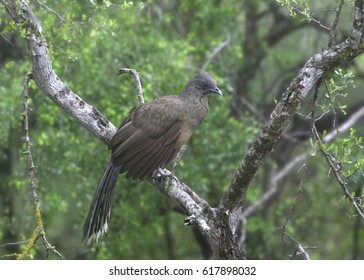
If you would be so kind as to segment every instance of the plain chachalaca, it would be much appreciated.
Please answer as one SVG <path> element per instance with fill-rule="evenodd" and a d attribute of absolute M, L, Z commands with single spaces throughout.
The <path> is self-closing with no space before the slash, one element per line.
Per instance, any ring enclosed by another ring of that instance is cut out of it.
<path fill-rule="evenodd" d="M 118 174 L 124 173 L 133 179 L 146 180 L 153 178 L 153 173 L 164 169 L 173 160 L 180 149 L 191 136 L 194 130 L 200 125 L 208 111 L 208 102 L 207 97 L 210 92 L 222 95 L 214 80 L 203 72 L 190 80 L 180 95 L 163 96 L 132 110 L 128 117 L 124 120 L 108 145 L 111 150 L 111 159 L 95 192 L 83 230 L 83 239 L 87 238 L 89 245 L 94 234 L 97 240 L 102 235 L 106 233 L 111 214 L 112 200 Z"/>

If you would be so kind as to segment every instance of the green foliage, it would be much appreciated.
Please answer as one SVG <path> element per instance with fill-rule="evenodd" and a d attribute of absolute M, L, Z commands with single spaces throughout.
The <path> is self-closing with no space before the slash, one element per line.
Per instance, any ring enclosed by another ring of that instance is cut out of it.
<path fill-rule="evenodd" d="M 363 174 L 364 170 L 364 159 L 360 157 L 362 157 L 361 152 L 363 148 L 363 136 L 356 136 L 356 129 L 350 128 L 350 134 L 346 137 L 341 137 L 334 143 L 324 143 L 322 146 L 325 152 L 330 153 L 337 163 L 340 169 L 348 179 L 356 173 Z"/>
<path fill-rule="evenodd" d="M 347 91 L 348 87 L 353 86 L 354 80 L 354 73 L 350 69 L 346 71 L 340 68 L 334 71 L 335 77 L 336 78 L 332 77 L 325 81 L 327 89 L 325 96 L 328 100 L 325 101 L 321 106 L 321 108 L 324 113 L 328 113 L 329 111 L 339 109 L 342 113 L 346 114 L 345 109 L 347 106 L 344 102 L 344 104 L 340 101 L 348 95 Z"/>
<path fill-rule="evenodd" d="M 296 17 L 298 13 L 304 17 L 303 19 L 309 22 L 311 22 L 312 18 L 311 10 L 307 1 L 303 0 L 275 0 L 283 6 L 287 7 L 288 11 L 289 9 L 290 16 L 295 17 Z"/>

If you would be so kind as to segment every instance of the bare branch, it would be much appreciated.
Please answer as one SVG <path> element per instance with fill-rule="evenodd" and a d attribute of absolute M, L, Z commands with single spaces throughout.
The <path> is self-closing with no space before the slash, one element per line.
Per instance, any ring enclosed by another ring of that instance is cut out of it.
<path fill-rule="evenodd" d="M 226 47 L 230 44 L 230 33 L 227 33 L 227 36 L 225 41 L 220 44 L 214 49 L 209 57 L 203 65 L 202 68 L 202 70 L 205 70 L 209 64 L 210 64 L 217 54 L 223 50 Z"/>
<path fill-rule="evenodd" d="M 259 110 L 256 109 L 244 96 L 240 95 L 239 97 L 238 95 L 239 101 L 240 101 L 242 105 L 244 105 L 247 110 L 260 121 L 263 122 L 266 120 Z"/>
<path fill-rule="evenodd" d="M 210 245 L 220 242 L 216 234 L 214 234 L 214 228 L 210 222 L 212 221 L 215 216 L 215 211 L 210 207 L 208 203 L 185 184 L 178 179 L 174 174 L 165 169 L 164 174 L 160 174 L 159 180 L 154 179 L 151 181 L 161 192 L 165 194 L 180 207 L 183 211 L 189 215 L 185 221 L 185 225 L 197 225 L 206 238 Z M 218 250 L 220 246 L 211 246 L 212 250 L 215 251 L 215 256 L 219 256 Z"/>
<path fill-rule="evenodd" d="M 270 188 L 258 199 L 252 204 L 247 207 L 241 214 L 241 218 L 247 218 L 254 214 L 257 210 L 274 196 L 274 195 L 280 188 L 279 182 L 292 171 L 293 168 L 304 161 L 307 157 L 306 153 L 300 155 L 295 157 L 289 162 L 277 173 L 271 177 L 270 182 Z"/>
<path fill-rule="evenodd" d="M 30 249 L 34 247 L 35 243 L 39 237 L 42 237 L 45 248 L 48 256 L 48 252 L 51 251 L 63 259 L 63 256 L 47 241 L 42 219 L 37 191 L 36 192 L 37 180 L 35 174 L 35 167 L 34 162 L 32 154 L 32 145 L 30 139 L 29 131 L 28 106 L 28 102 L 29 82 L 32 77 L 32 73 L 28 73 L 24 79 L 23 92 L 23 102 L 24 110 L 22 115 L 24 119 L 24 140 L 26 144 L 26 152 L 24 152 L 27 156 L 28 163 L 29 167 L 29 175 L 31 179 L 30 190 L 32 195 L 34 207 L 35 212 L 34 212 L 37 225 L 30 239 L 28 239 L 27 244 L 25 248 L 22 253 L 16 255 L 16 259 L 22 259 L 28 256 Z"/>
<path fill-rule="evenodd" d="M 17 245 L 29 242 L 25 240 L 25 241 L 12 242 L 8 242 L 4 244 L 0 244 L 0 247 L 4 247 L 8 246 Z"/>
<path fill-rule="evenodd" d="M 344 122 L 340 124 L 337 128 L 332 129 L 331 131 L 327 133 L 323 139 L 324 144 L 325 143 L 333 141 L 334 139 L 342 133 L 347 131 L 355 125 L 360 119 L 364 117 L 364 107 L 360 107 L 358 110 L 351 114 L 349 118 Z"/>
<path fill-rule="evenodd" d="M 140 103 L 143 104 L 145 103 L 143 95 L 143 91 L 142 88 L 141 83 L 138 72 L 134 69 L 124 68 L 120 68 L 117 75 L 121 75 L 127 73 L 133 75 L 136 83 L 137 93 L 138 98 Z"/>
<path fill-rule="evenodd" d="M 41 90 L 55 103 L 103 142 L 107 144 L 114 134 L 116 129 L 96 108 L 88 104 L 68 87 L 58 76 L 53 69 L 46 41 L 41 32 L 42 28 L 29 6 L 23 0 L 19 1 L 19 6 L 13 1 L 8 0 L 3 2 L 9 14 L 15 22 L 27 30 L 27 35 L 26 40 L 29 51 L 29 55 L 33 70 L 33 78 Z"/>
<path fill-rule="evenodd" d="M 318 53 L 311 57 L 293 80 L 282 96 L 276 107 L 260 133 L 249 149 L 246 156 L 241 162 L 232 179 L 229 187 L 224 196 L 220 202 L 220 207 L 230 213 L 238 209 L 242 206 L 244 200 L 245 194 L 255 175 L 262 164 L 271 151 L 287 125 L 293 116 L 301 106 L 302 102 L 308 95 L 317 82 L 321 79 L 326 72 L 332 70 L 338 65 L 352 60 L 364 51 L 364 45 L 359 43 L 363 41 L 364 12 L 363 1 L 357 1 L 355 7 L 355 13 L 352 32 L 351 36 L 341 43 L 333 46 Z"/>
<path fill-rule="evenodd" d="M 342 8 L 345 2 L 345 0 L 341 0 L 338 7 L 337 6 L 336 11 L 335 18 L 331 26 L 329 35 L 328 46 L 331 47 L 334 43 L 334 38 L 337 26 L 339 21 Z"/>
<path fill-rule="evenodd" d="M 36 3 L 43 8 L 49 12 L 53 14 L 63 23 L 67 22 L 66 21 L 61 15 L 52 9 L 50 8 L 42 2 L 39 0 L 35 0 Z"/>

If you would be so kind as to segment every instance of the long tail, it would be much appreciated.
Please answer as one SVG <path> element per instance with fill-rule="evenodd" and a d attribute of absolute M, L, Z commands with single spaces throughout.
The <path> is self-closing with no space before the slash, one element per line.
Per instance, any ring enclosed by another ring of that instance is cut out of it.
<path fill-rule="evenodd" d="M 121 168 L 119 167 L 114 167 L 110 162 L 105 170 L 102 178 L 97 188 L 94 196 L 90 206 L 89 212 L 84 225 L 83 230 L 83 240 L 87 239 L 87 245 L 91 245 L 90 244 L 94 235 L 95 235 L 97 243 L 99 237 L 106 233 L 108 229 L 108 221 L 110 220 L 112 203 L 115 187 L 118 175 Z"/>

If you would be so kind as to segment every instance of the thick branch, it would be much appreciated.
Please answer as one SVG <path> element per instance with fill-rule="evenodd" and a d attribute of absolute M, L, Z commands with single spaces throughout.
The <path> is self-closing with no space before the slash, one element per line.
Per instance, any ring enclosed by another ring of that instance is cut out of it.
<path fill-rule="evenodd" d="M 33 70 L 33 78 L 39 87 L 49 98 L 103 142 L 107 143 L 115 133 L 116 129 L 96 108 L 88 104 L 68 87 L 58 76 L 53 69 L 46 42 L 41 32 L 41 26 L 28 5 L 23 1 L 19 1 L 21 7 L 17 7 L 14 1 L 2 1 L 12 19 L 18 24 L 26 29 L 26 41 L 28 45 L 29 55 Z"/>
<path fill-rule="evenodd" d="M 355 2 L 355 14 L 351 36 L 340 44 L 331 47 L 311 57 L 283 94 L 281 99 L 267 121 L 264 127 L 248 151 L 247 155 L 241 162 L 239 167 L 233 177 L 229 187 L 220 203 L 220 208 L 226 212 L 234 211 L 238 209 L 242 206 L 246 191 L 253 180 L 260 167 L 271 151 L 291 119 L 301 106 L 302 102 L 310 92 L 318 80 L 322 78 L 325 73 L 333 69 L 337 66 L 352 60 L 364 51 L 363 40 L 364 12 L 363 0 Z"/>
<path fill-rule="evenodd" d="M 210 221 L 214 215 L 213 211 L 209 204 L 194 192 L 188 186 L 182 182 L 174 175 L 166 170 L 167 174 L 163 174 L 158 182 L 156 179 L 152 182 L 161 192 L 165 194 L 180 207 L 183 211 L 190 216 L 186 219 L 186 224 L 189 225 L 195 224 L 200 228 L 202 232 L 208 239 L 216 241 L 216 238 L 211 227 L 208 225 L 207 221 Z"/>

